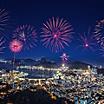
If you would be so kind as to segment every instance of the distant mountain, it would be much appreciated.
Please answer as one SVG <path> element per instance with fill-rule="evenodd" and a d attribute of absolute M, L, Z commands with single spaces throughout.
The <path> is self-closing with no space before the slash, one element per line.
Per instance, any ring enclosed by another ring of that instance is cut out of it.
<path fill-rule="evenodd" d="M 88 66 L 92 67 L 92 65 L 82 62 L 78 61 L 74 61 L 74 62 L 69 63 L 69 67 L 72 69 L 81 69 L 79 68 L 84 69 L 88 69 Z"/>
<path fill-rule="evenodd" d="M 41 57 L 41 59 L 37 61 L 35 65 L 38 66 L 51 67 L 52 68 L 57 67 L 57 66 L 56 62 L 45 58 L 44 56 L 42 59 Z"/>
<path fill-rule="evenodd" d="M 34 66 L 41 66 L 49 68 L 48 67 L 54 68 L 60 66 L 62 63 L 62 61 L 60 60 L 55 61 L 57 60 L 54 61 L 54 60 L 47 59 L 49 58 L 41 57 L 43 58 L 36 59 L 32 59 L 28 58 L 24 59 L 16 59 L 15 62 L 15 66 L 20 65 L 29 65 L 27 66 L 31 65 L 30 66 L 36 65 Z M 88 66 L 93 67 L 95 66 L 92 65 L 84 62 L 78 61 L 73 61 L 69 60 L 67 63 L 67 65 L 68 65 L 70 69 L 88 69 Z M 0 69 L 11 70 L 13 69 L 13 60 L 12 59 L 8 59 L 4 60 L 3 58 L 3 61 L 0 61 Z M 103 69 L 99 68 L 101 69 L 97 68 L 98 73 L 100 74 L 104 74 L 104 69 L 102 68 Z"/>

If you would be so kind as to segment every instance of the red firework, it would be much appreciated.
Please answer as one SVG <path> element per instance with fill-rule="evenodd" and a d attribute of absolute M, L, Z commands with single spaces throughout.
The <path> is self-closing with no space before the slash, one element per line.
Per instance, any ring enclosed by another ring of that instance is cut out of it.
<path fill-rule="evenodd" d="M 10 41 L 10 46 L 9 46 L 11 51 L 15 53 L 17 53 L 21 51 L 23 46 L 21 42 L 21 41 L 14 39 L 11 43 Z"/>
<path fill-rule="evenodd" d="M 62 48 L 63 50 L 65 46 L 69 46 L 69 44 L 71 40 L 71 35 L 73 32 L 72 26 L 65 20 L 62 18 L 63 19 L 56 18 L 52 17 L 54 18 L 48 20 L 48 21 L 45 22 L 47 23 L 43 23 L 42 34 L 41 36 L 42 40 L 44 46 L 49 48 L 53 51 L 51 52 L 57 52 L 61 50 Z"/>
<path fill-rule="evenodd" d="M 25 48 L 29 49 L 34 47 L 35 45 L 36 47 L 37 38 L 36 31 L 34 27 L 30 25 L 21 25 L 23 26 L 18 26 L 16 30 L 14 32 L 14 38 L 19 40 L 22 41 L 25 47 Z"/>

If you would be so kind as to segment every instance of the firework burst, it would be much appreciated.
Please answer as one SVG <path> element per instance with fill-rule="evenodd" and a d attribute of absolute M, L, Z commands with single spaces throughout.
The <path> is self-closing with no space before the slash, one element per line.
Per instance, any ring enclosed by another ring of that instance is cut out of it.
<path fill-rule="evenodd" d="M 20 40 L 21 42 L 22 40 L 23 46 L 24 44 L 25 48 L 29 49 L 34 47 L 35 45 L 36 47 L 37 38 L 36 31 L 34 27 L 29 25 L 24 25 L 17 27 L 17 28 L 14 32 L 13 38 L 16 39 Z"/>
<path fill-rule="evenodd" d="M 63 53 L 62 56 L 60 56 L 63 62 L 64 63 L 68 61 L 69 56 L 65 53 Z"/>
<path fill-rule="evenodd" d="M 23 46 L 21 41 L 15 39 L 11 41 L 9 46 L 11 51 L 15 53 L 17 53 L 21 51 Z"/>
<path fill-rule="evenodd" d="M 95 37 L 97 41 L 98 45 L 99 43 L 101 47 L 104 48 L 104 19 L 99 21 L 98 21 L 95 27 L 94 34 L 95 32 Z"/>
<path fill-rule="evenodd" d="M 48 20 L 48 21 L 45 22 L 47 23 L 43 23 L 42 34 L 41 36 L 42 40 L 41 40 L 44 46 L 49 48 L 53 51 L 51 52 L 57 52 L 61 50 L 62 48 L 63 50 L 65 46 L 69 46 L 69 44 L 71 40 L 71 35 L 73 32 L 72 26 L 65 20 L 62 18 L 63 19 L 56 18 L 52 17 L 54 18 Z"/>
<path fill-rule="evenodd" d="M 94 50 L 94 46 L 96 46 L 94 38 L 92 32 L 91 34 L 91 29 L 89 28 L 87 33 L 83 33 L 83 35 L 80 34 L 79 37 L 81 38 L 78 39 L 80 44 L 79 47 L 83 47 L 81 48 L 86 49 Z"/>
<path fill-rule="evenodd" d="M 8 11 L 7 13 L 5 9 L 0 9 L 0 32 L 2 35 L 3 31 L 4 33 L 5 27 L 6 26 L 9 19 Z"/>

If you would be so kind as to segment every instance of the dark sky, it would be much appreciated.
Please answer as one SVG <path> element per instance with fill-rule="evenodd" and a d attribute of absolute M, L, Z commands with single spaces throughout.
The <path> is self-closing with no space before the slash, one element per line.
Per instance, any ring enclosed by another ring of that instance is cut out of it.
<path fill-rule="evenodd" d="M 0 6 L 1 8 L 5 8 L 8 11 L 12 22 L 10 24 L 14 26 L 8 31 L 7 31 L 5 35 L 8 37 L 9 37 L 12 35 L 12 31 L 19 25 L 28 24 L 34 25 L 37 30 L 39 36 L 41 31 L 42 23 L 47 20 L 49 19 L 47 18 L 54 17 L 60 17 L 64 18 L 69 21 L 72 25 L 74 29 L 75 34 L 73 36 L 72 43 L 71 41 L 70 46 L 65 48 L 65 50 L 58 53 L 52 53 L 50 50 L 43 47 L 39 41 L 38 43 L 38 47 L 33 48 L 35 49 L 28 50 L 24 50 L 20 53 L 16 54 L 16 57 L 20 57 L 18 58 L 25 57 L 33 57 L 31 58 L 43 56 L 50 57 L 54 57 L 52 58 L 58 57 L 64 52 L 68 54 L 72 60 L 81 60 L 90 63 L 97 64 L 101 65 L 100 64 L 104 65 L 104 57 L 103 57 L 100 55 L 99 54 L 98 47 L 94 47 L 95 51 L 92 51 L 88 49 L 81 51 L 81 49 L 76 49 L 77 46 L 79 46 L 78 42 L 75 41 L 80 37 L 76 36 L 80 33 L 87 32 L 89 26 L 93 28 L 95 25 L 96 21 L 104 18 L 104 4 L 103 0 L 51 0 L 36 0 L 0 0 Z M 2 56 L 7 57 L 13 57 L 13 56 L 9 49 L 6 49 Z"/>

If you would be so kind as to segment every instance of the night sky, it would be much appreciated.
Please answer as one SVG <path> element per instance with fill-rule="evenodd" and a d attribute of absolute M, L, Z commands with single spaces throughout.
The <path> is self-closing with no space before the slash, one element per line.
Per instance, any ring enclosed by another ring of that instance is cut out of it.
<path fill-rule="evenodd" d="M 48 49 L 43 47 L 39 40 L 37 44 L 37 46 L 32 49 L 28 50 L 24 50 L 21 52 L 16 54 L 16 57 L 19 58 L 34 58 L 44 56 L 51 58 L 59 58 L 62 54 L 63 52 L 67 53 L 70 57 L 71 60 L 79 60 L 90 63 L 98 65 L 100 65 L 100 64 L 104 66 L 104 57 L 101 56 L 103 55 L 100 55 L 99 47 L 94 47 L 94 51 L 87 49 L 76 48 L 80 45 L 77 40 L 79 38 L 78 36 L 79 32 L 81 34 L 88 31 L 89 26 L 90 27 L 94 28 L 95 25 L 97 20 L 99 20 L 104 19 L 104 4 L 103 0 L 59 0 L 51 0 L 44 0 L 44 2 L 39 0 L 0 0 L 0 8 L 4 8 L 9 12 L 10 18 L 10 22 L 8 27 L 10 27 L 8 31 L 7 29 L 5 34 L 8 43 L 12 36 L 13 30 L 15 30 L 18 25 L 28 24 L 32 25 L 36 28 L 37 32 L 37 35 L 41 36 L 40 35 L 41 30 L 42 26 L 42 23 L 46 21 L 50 18 L 54 16 L 55 17 L 61 17 L 65 19 L 70 22 L 73 28 L 75 33 L 73 35 L 72 41 L 69 46 L 70 47 L 65 47 L 65 49 L 58 53 L 53 53 Z M 4 58 L 9 58 L 13 57 L 13 53 L 9 50 L 8 45 L 7 43 L 6 45 L 7 49 L 5 49 L 4 53 L 0 56 Z"/>

